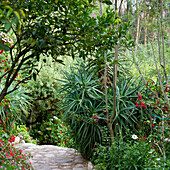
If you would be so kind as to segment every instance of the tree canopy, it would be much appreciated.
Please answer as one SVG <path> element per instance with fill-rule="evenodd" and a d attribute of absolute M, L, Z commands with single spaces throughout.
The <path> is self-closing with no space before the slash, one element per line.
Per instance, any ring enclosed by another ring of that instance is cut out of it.
<path fill-rule="evenodd" d="M 10 52 L 10 57 L 12 61 L 7 73 L 7 80 L 4 89 L 1 94 L 1 100 L 6 93 L 7 95 L 7 90 L 15 78 L 18 72 L 23 69 L 26 75 L 22 82 L 29 79 L 34 73 L 34 78 L 39 70 L 34 70 L 36 61 L 39 60 L 40 55 L 50 55 L 58 62 L 62 63 L 62 60 L 58 59 L 58 56 L 64 55 L 68 55 L 73 57 L 78 56 L 83 58 L 97 50 L 103 50 L 107 45 L 107 49 L 112 49 L 113 45 L 117 43 L 119 38 L 121 37 L 120 43 L 124 41 L 126 45 L 131 45 L 133 41 L 127 41 L 126 34 L 128 23 L 121 25 L 117 29 L 116 25 L 120 24 L 121 22 L 116 13 L 108 6 L 107 10 L 105 15 L 95 17 L 91 15 L 92 11 L 97 7 L 91 0 L 87 1 L 83 0 L 47 0 L 36 0 L 32 1 L 28 0 L 26 1 L 20 0 L 18 1 L 1 2 L 1 6 L 3 10 L 0 22 L 1 22 L 1 31 L 8 33 L 11 29 L 14 34 L 12 35 L 14 43 L 10 49 L 6 44 L 1 44 L 1 48 Z M 11 74 L 15 69 L 15 74 Z M 3 74 L 0 79 L 4 77 Z"/>

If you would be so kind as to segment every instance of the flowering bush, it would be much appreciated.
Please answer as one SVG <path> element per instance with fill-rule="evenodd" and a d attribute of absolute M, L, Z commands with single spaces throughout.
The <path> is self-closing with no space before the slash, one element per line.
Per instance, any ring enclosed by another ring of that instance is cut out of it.
<path fill-rule="evenodd" d="M 8 142 L 5 140 L 0 139 L 0 168 L 15 169 L 20 169 L 24 170 L 28 169 L 30 170 L 31 168 L 31 162 L 28 160 L 32 157 L 31 156 L 30 154 L 24 154 L 22 150 L 21 149 L 19 150 L 15 149 L 14 145 L 11 143 L 15 141 L 15 136 L 11 135 L 8 140 Z"/>
<path fill-rule="evenodd" d="M 66 126 L 60 119 L 55 116 L 52 118 L 48 120 L 50 121 L 45 121 L 44 119 L 42 123 L 37 123 L 35 128 L 35 125 L 31 132 L 33 137 L 40 141 L 38 142 L 41 144 L 51 144 L 59 146 L 63 146 L 64 147 L 69 146 L 73 144 L 72 141 L 69 140 L 69 134 L 68 136 L 67 131 L 68 131 Z"/>

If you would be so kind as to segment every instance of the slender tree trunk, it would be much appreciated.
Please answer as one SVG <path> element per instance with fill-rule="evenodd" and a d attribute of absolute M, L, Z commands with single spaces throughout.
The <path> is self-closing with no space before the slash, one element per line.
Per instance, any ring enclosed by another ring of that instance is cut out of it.
<path fill-rule="evenodd" d="M 120 4 L 119 9 L 118 15 L 120 16 L 120 12 L 122 15 L 122 10 L 121 12 L 122 8 L 122 6 L 123 0 L 121 0 Z"/>
<path fill-rule="evenodd" d="M 162 48 L 163 62 L 163 66 L 164 74 L 166 82 L 166 86 L 168 86 L 168 79 L 165 66 L 165 55 L 164 42 L 164 36 L 163 25 L 162 21 L 163 23 L 163 3 L 161 0 L 161 20 L 160 25 L 161 23 L 161 27 L 162 31 L 161 29 L 162 35 Z"/>
<path fill-rule="evenodd" d="M 100 16 L 102 16 L 102 0 L 100 2 Z"/>
<path fill-rule="evenodd" d="M 107 59 L 106 52 L 104 53 L 105 63 L 105 69 L 104 76 L 105 90 L 105 98 L 106 112 L 106 120 L 107 126 L 109 130 L 111 139 L 111 141 L 114 141 L 114 134 L 112 126 L 112 122 L 109 117 L 108 106 L 108 99 L 107 84 Z"/>
<path fill-rule="evenodd" d="M 136 32 L 135 46 L 134 53 L 134 57 L 138 70 L 140 75 L 141 75 L 144 82 L 145 83 L 144 75 L 143 74 L 140 68 L 138 60 L 136 56 L 136 53 L 139 41 L 140 35 L 140 19 L 141 17 L 139 13 L 139 9 L 141 9 L 141 1 L 139 6 L 138 7 L 138 2 L 137 0 L 136 5 L 138 13 L 137 21 Z"/>
<path fill-rule="evenodd" d="M 115 45 L 115 56 L 114 61 L 117 61 L 114 63 L 113 70 L 113 113 L 111 117 L 110 118 L 110 122 L 113 122 L 113 129 L 115 126 L 115 122 L 114 118 L 115 118 L 117 113 L 116 104 L 116 97 L 117 83 L 117 69 L 118 65 L 117 67 L 118 55 L 118 45 Z M 117 0 L 115 0 L 115 11 L 117 11 Z M 114 142 L 114 137 L 113 140 Z M 114 119 L 114 123 L 113 121 Z"/>
<path fill-rule="evenodd" d="M 135 51 L 136 51 L 138 44 L 140 36 L 140 15 L 138 15 L 137 19 L 136 32 L 135 45 Z"/>
<path fill-rule="evenodd" d="M 147 46 L 147 36 L 146 31 L 147 33 L 147 27 L 144 27 L 145 31 L 144 32 L 144 43 L 145 49 Z"/>

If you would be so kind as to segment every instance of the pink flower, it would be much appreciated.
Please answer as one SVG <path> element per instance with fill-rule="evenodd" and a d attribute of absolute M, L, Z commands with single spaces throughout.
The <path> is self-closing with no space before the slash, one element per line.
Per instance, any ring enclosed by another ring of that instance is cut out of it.
<path fill-rule="evenodd" d="M 71 117 L 69 117 L 69 120 L 71 120 Z"/>
<path fill-rule="evenodd" d="M 137 139 L 141 139 L 139 136 Z"/>
<path fill-rule="evenodd" d="M 144 137 L 142 138 L 146 139 L 148 138 Z"/>
<path fill-rule="evenodd" d="M 27 130 L 28 131 L 29 131 L 28 127 Z"/>
<path fill-rule="evenodd" d="M 91 14 L 90 17 L 92 18 L 96 18 L 95 14 Z"/>

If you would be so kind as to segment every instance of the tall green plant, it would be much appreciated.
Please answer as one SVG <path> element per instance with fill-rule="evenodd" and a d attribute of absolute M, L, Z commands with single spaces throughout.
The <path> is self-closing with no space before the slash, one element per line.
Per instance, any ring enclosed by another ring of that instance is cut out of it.
<path fill-rule="evenodd" d="M 3 126 L 6 128 L 4 130 L 8 132 L 9 133 L 11 132 L 12 126 L 14 122 L 17 123 L 22 123 L 22 118 L 27 117 L 27 116 L 29 112 L 29 108 L 31 104 L 30 101 L 33 100 L 27 93 L 27 89 L 24 88 L 26 87 L 21 87 L 17 89 L 19 90 L 12 92 L 14 93 L 9 93 L 5 98 L 0 104 L 0 119 L 4 125 L 4 123 L 7 125 Z M 1 83 L 3 83 L 2 81 Z M 11 88 L 13 88 L 12 86 Z M 10 88 L 9 89 L 10 91 Z"/>
<path fill-rule="evenodd" d="M 101 143 L 102 139 L 102 137 L 100 127 L 98 123 L 99 120 L 98 113 L 100 110 L 102 105 L 101 94 L 102 94 L 100 90 L 99 89 L 98 80 L 100 79 L 94 80 L 93 78 L 94 74 L 93 72 L 91 73 L 87 71 L 84 63 L 80 63 L 80 65 L 75 66 L 71 68 L 71 73 L 65 72 L 65 76 L 63 81 L 60 81 L 64 84 L 63 85 L 61 89 L 61 93 L 63 94 L 63 108 L 65 111 L 64 115 L 64 119 L 70 127 L 70 132 L 74 140 L 77 147 L 84 157 L 88 158 L 92 156 L 93 148 L 93 147 L 96 141 L 97 142 Z"/>

